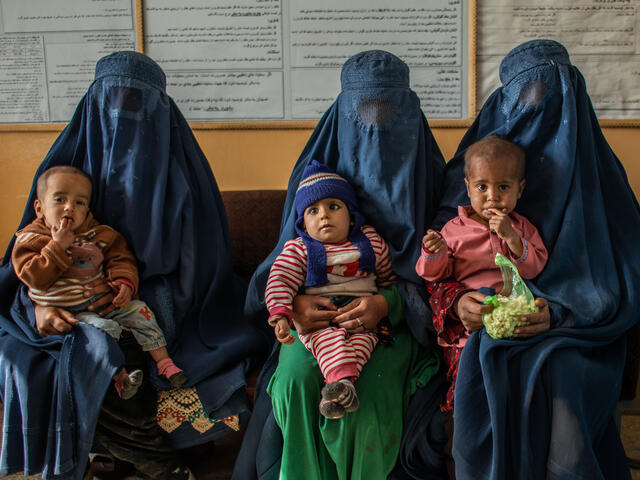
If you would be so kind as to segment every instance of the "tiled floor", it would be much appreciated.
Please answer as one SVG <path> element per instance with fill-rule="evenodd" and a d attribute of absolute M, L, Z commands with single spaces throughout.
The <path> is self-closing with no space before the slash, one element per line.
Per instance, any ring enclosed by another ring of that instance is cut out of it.
<path fill-rule="evenodd" d="M 234 461 L 241 439 L 241 433 L 234 433 L 215 443 L 214 447 L 196 453 L 192 458 L 187 460 L 197 480 L 225 480 L 230 479 Z M 640 407 L 623 411 L 621 435 L 628 457 L 640 461 Z M 39 476 L 25 477 L 17 474 L 9 476 L 0 476 L 4 480 L 40 480 Z M 633 480 L 640 480 L 640 469 L 631 471 Z"/>

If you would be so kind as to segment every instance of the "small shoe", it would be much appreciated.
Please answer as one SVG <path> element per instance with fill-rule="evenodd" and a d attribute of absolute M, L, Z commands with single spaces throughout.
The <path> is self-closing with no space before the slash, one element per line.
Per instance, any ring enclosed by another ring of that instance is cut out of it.
<path fill-rule="evenodd" d="M 184 371 L 180 371 L 180 372 L 175 373 L 169 377 L 169 381 L 174 388 L 179 388 L 181 387 L 187 382 L 188 378 Z"/>
<path fill-rule="evenodd" d="M 345 413 L 345 408 L 337 402 L 322 399 L 320 403 L 319 408 L 321 414 L 325 417 L 329 419 L 338 419 L 343 417 Z"/>
<path fill-rule="evenodd" d="M 125 400 L 132 398 L 137 392 L 143 380 L 143 373 L 140 369 L 136 369 L 127 375 L 122 382 L 121 390 L 118 392 L 120 397 Z"/>
<path fill-rule="evenodd" d="M 341 381 L 337 381 L 326 384 L 321 391 L 322 399 L 329 401 L 339 402 L 346 396 L 348 392 L 347 385 Z"/>
<path fill-rule="evenodd" d="M 332 401 L 340 404 L 344 408 L 346 412 L 352 412 L 358 409 L 359 405 L 359 401 L 355 386 L 349 379 L 344 378 L 336 382 L 332 382 L 324 386 L 321 393 L 323 400 Z"/>
<path fill-rule="evenodd" d="M 356 392 L 354 387 L 353 394 L 354 395 L 349 396 L 350 401 L 349 402 L 343 401 L 341 403 L 345 410 L 345 412 L 350 413 L 355 412 L 359 407 L 359 399 Z"/>
<path fill-rule="evenodd" d="M 157 362 L 158 375 L 167 379 L 171 384 L 175 388 L 179 388 L 187 382 L 188 378 L 186 374 L 183 370 L 176 366 L 171 358 L 165 358 Z"/>
<path fill-rule="evenodd" d="M 195 480 L 195 477 L 187 466 L 178 466 L 166 476 L 166 480 Z"/>

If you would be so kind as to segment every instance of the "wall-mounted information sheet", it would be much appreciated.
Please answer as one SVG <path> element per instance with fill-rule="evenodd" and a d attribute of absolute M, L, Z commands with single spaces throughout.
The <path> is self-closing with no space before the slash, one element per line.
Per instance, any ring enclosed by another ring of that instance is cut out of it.
<path fill-rule="evenodd" d="M 640 0 L 538 0 L 534 2 L 523 0 L 480 0 L 477 6 L 477 32 L 478 36 L 477 63 L 478 106 L 482 105 L 491 92 L 500 86 L 498 71 L 501 60 L 508 51 L 522 42 L 537 38 L 547 38 L 557 40 L 569 50 L 572 63 L 578 67 L 584 76 L 591 99 L 599 118 L 640 118 Z"/>
<path fill-rule="evenodd" d="M 423 109 L 430 119 L 459 119 L 468 117 L 468 13 L 465 0 L 395 0 L 254 0 L 182 1 L 179 5 L 173 0 L 144 0 L 144 25 L 145 52 L 161 65 L 168 77 L 168 91 L 189 121 L 241 120 L 316 120 L 328 108 L 340 91 L 340 67 L 350 56 L 362 50 L 383 49 L 398 55 L 411 67 L 411 87 L 420 95 Z"/>
<path fill-rule="evenodd" d="M 135 50 L 135 31 L 132 0 L 0 0 L 0 123 L 22 123 L 65 122 L 70 119 L 76 106 L 93 79 L 96 60 L 107 54 L 122 49 Z"/>

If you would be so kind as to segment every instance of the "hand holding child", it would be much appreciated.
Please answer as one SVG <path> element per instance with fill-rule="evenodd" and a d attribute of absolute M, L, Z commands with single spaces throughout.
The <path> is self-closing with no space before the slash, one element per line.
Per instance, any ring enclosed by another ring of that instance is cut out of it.
<path fill-rule="evenodd" d="M 366 331 L 375 330 L 380 320 L 388 315 L 388 304 L 384 296 L 379 294 L 375 294 L 356 298 L 346 305 L 338 309 L 339 315 L 335 317 L 334 322 L 340 327 L 344 328 L 350 333 L 359 333 Z"/>
<path fill-rule="evenodd" d="M 117 280 L 110 282 L 116 293 L 116 295 L 112 301 L 113 305 L 119 308 L 126 306 L 131 301 L 132 297 L 132 291 L 130 286 Z"/>
<path fill-rule="evenodd" d="M 292 320 L 297 332 L 305 334 L 318 329 L 328 327 L 338 314 L 337 308 L 329 298 L 312 295 L 301 295 L 294 296 L 293 305 L 293 316 Z"/>
<path fill-rule="evenodd" d="M 63 308 L 34 304 L 35 318 L 36 327 L 39 333 L 43 336 L 49 336 L 69 333 L 72 329 L 72 325 L 77 323 L 75 316 Z"/>
<path fill-rule="evenodd" d="M 54 241 L 60 245 L 65 250 L 72 245 L 75 239 L 75 234 L 70 228 L 70 221 L 67 217 L 60 220 L 60 225 L 53 225 L 51 229 L 51 235 Z"/>
<path fill-rule="evenodd" d="M 283 344 L 291 344 L 295 341 L 295 337 L 290 333 L 290 328 L 288 320 L 284 317 L 279 317 L 274 327 L 275 334 L 278 341 Z"/>
<path fill-rule="evenodd" d="M 508 246 L 515 258 L 521 257 L 523 253 L 523 245 L 521 237 L 514 229 L 509 218 L 508 214 L 498 209 L 493 208 L 489 210 L 493 214 L 489 220 L 489 229 L 497 234 L 502 239 L 506 242 Z"/>
<path fill-rule="evenodd" d="M 430 253 L 437 254 L 442 251 L 446 244 L 443 237 L 439 233 L 432 229 L 428 229 L 427 232 L 423 238 L 422 241 L 424 248 L 428 250 Z"/>

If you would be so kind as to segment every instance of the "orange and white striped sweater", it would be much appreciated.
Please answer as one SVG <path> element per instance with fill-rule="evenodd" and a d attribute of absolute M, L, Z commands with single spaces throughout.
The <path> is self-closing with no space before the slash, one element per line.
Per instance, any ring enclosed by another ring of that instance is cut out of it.
<path fill-rule="evenodd" d="M 17 276 L 29 289 L 29 296 L 37 304 L 50 306 L 69 307 L 82 304 L 88 300 L 84 296 L 84 285 L 100 279 L 105 282 L 120 279 L 131 285 L 135 293 L 138 288 L 138 272 L 135 258 L 129 249 L 123 236 L 113 229 L 100 223 L 89 213 L 86 220 L 77 230 L 74 244 L 66 250 L 61 247 L 52 239 L 50 230 L 41 219 L 37 219 L 16 233 L 16 240 L 12 253 L 12 263 Z"/>

